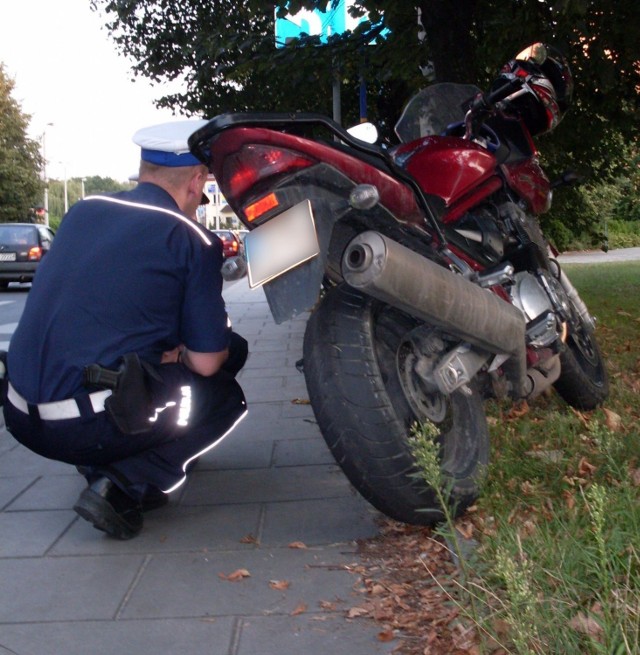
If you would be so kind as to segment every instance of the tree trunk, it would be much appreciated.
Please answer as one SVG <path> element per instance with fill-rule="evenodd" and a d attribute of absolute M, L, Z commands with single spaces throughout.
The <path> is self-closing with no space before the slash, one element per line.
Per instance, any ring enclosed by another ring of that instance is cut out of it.
<path fill-rule="evenodd" d="M 420 0 L 419 6 L 435 71 L 436 81 L 467 83 L 476 83 L 476 74 L 473 39 L 472 34 L 477 0 Z"/>

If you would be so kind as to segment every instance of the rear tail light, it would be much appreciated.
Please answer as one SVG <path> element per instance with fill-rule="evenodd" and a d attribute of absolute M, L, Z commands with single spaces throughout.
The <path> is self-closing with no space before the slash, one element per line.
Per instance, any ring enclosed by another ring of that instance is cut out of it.
<path fill-rule="evenodd" d="M 28 253 L 28 260 L 31 261 L 40 261 L 40 260 L 42 256 L 42 248 L 38 246 L 37 246 L 30 248 L 30 249 Z"/>
<path fill-rule="evenodd" d="M 294 151 L 266 145 L 244 145 L 240 150 L 227 158 L 224 164 L 223 174 L 224 186 L 226 186 L 225 194 L 233 198 L 239 198 L 250 188 L 258 182 L 270 176 L 290 172 L 313 165 L 315 161 Z"/>

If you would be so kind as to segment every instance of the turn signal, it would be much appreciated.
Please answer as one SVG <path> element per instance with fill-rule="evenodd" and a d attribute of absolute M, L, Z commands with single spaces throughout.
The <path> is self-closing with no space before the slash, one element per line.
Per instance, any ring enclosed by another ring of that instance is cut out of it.
<path fill-rule="evenodd" d="M 264 215 L 268 211 L 278 206 L 278 200 L 275 193 L 272 193 L 247 206 L 244 210 L 245 216 L 248 221 L 252 222 Z"/>
<path fill-rule="evenodd" d="M 353 208 L 363 210 L 371 209 L 377 205 L 380 199 L 380 196 L 378 190 L 374 185 L 366 184 L 360 184 L 352 189 L 349 196 L 349 203 Z"/>

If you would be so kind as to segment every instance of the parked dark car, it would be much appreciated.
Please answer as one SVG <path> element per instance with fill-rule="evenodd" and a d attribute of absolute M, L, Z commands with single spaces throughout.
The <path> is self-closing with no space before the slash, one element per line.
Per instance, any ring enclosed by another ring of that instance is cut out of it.
<path fill-rule="evenodd" d="M 50 248 L 55 234 L 49 227 L 40 224 L 20 223 L 0 223 L 0 288 L 7 288 L 10 282 L 31 282 L 34 276 L 40 261 Z"/>
<path fill-rule="evenodd" d="M 243 243 L 236 231 L 228 229 L 212 230 L 223 242 L 223 254 L 225 259 L 239 255 L 241 255 L 243 251 Z"/>

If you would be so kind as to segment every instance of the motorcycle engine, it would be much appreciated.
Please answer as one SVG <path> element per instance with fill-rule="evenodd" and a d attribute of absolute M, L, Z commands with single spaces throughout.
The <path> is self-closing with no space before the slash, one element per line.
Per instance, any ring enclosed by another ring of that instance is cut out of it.
<path fill-rule="evenodd" d="M 517 307 L 523 312 L 527 320 L 526 334 L 529 345 L 538 348 L 547 347 L 557 340 L 560 334 L 556 315 L 552 301 L 536 276 L 528 272 L 524 271 L 514 274 L 514 283 L 509 290 L 513 303 Z"/>

